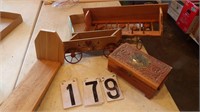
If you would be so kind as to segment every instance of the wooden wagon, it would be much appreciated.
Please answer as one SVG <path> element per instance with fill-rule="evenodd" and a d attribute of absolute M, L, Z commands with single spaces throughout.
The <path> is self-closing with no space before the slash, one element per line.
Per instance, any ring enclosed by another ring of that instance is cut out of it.
<path fill-rule="evenodd" d="M 82 59 L 82 52 L 95 51 L 99 50 L 103 50 L 103 54 L 107 57 L 117 46 L 118 43 L 121 38 L 121 29 L 112 29 L 110 30 L 92 31 L 87 32 L 83 32 L 75 33 L 70 41 L 66 41 L 62 43 L 64 43 L 65 53 L 65 60 L 70 63 L 74 64 L 78 62 Z"/>

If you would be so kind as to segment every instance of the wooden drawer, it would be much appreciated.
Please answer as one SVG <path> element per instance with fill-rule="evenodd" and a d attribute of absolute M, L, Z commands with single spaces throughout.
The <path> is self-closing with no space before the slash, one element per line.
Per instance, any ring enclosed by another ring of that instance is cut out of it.
<path fill-rule="evenodd" d="M 172 68 L 168 65 L 158 60 L 151 56 L 146 54 L 141 51 L 138 50 L 133 46 L 129 44 L 125 43 L 119 47 L 112 53 L 109 55 L 108 60 L 108 70 L 113 72 L 123 78 L 138 89 L 144 93 L 146 97 L 150 99 L 151 98 L 154 96 L 161 87 Z"/>

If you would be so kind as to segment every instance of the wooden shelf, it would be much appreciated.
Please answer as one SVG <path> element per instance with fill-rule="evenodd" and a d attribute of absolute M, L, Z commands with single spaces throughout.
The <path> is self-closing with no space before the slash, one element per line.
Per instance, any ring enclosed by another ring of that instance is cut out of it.
<path fill-rule="evenodd" d="M 1 40 L 7 35 L 21 23 L 22 23 L 23 20 L 22 19 L 21 15 L 16 13 L 6 12 L 2 12 L 1 10 L 0 15 L 1 13 L 0 18 L 1 19 L 0 26 L 0 36 L 1 34 L 0 40 Z"/>

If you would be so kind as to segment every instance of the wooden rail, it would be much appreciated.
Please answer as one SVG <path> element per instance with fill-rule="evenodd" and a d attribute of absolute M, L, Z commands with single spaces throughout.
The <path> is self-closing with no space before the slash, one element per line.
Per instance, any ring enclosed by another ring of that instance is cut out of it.
<path fill-rule="evenodd" d="M 42 100 L 42 99 L 51 83 L 55 75 L 62 64 L 63 64 L 64 60 L 64 51 L 63 44 L 58 35 L 56 32 L 44 31 L 40 31 L 35 41 L 35 44 L 37 56 L 38 59 L 31 69 L 27 74 L 23 81 L 17 86 L 11 94 L 4 102 L 1 106 L 0 108 L 0 112 L 8 112 L 31 111 L 35 111 L 39 105 Z"/>
<path fill-rule="evenodd" d="M 84 15 L 85 25 L 85 29 L 86 31 L 93 30 L 99 30 L 106 29 L 119 28 L 121 23 L 122 33 L 122 35 L 133 36 L 153 36 L 158 37 L 162 36 L 163 28 L 163 13 L 166 15 L 168 4 L 152 4 L 148 5 L 138 5 L 130 6 L 110 7 L 91 8 L 87 8 L 83 9 Z M 155 27 L 154 24 L 158 24 L 159 29 Z M 96 26 L 95 27 L 95 28 L 92 27 Z M 97 27 L 100 26 L 102 27 Z"/>

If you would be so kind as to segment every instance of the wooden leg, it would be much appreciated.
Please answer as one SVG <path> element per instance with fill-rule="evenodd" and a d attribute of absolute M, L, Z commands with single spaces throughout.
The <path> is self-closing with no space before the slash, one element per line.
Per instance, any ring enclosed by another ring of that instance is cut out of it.
<path fill-rule="evenodd" d="M 145 92 L 145 97 L 147 97 L 149 99 L 153 98 L 157 92 L 158 91 L 152 91 L 154 92 L 146 93 Z"/>

